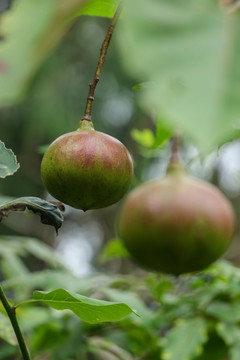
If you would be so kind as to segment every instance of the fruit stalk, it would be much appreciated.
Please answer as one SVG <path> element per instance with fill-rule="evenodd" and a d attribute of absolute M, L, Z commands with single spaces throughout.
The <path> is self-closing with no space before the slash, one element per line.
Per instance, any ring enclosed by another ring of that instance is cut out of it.
<path fill-rule="evenodd" d="M 171 155 L 169 163 L 181 163 L 180 150 L 180 139 L 178 135 L 174 135 L 171 140 Z"/>
<path fill-rule="evenodd" d="M 0 299 L 7 313 L 12 325 L 14 331 L 18 341 L 19 347 L 21 351 L 23 359 L 26 360 L 31 360 L 29 352 L 26 345 L 20 328 L 16 317 L 15 307 L 10 305 L 10 304 L 1 286 L 0 287 Z"/>
<path fill-rule="evenodd" d="M 106 55 L 115 26 L 119 18 L 122 6 L 122 3 L 120 3 L 110 23 L 108 30 L 101 47 L 100 54 L 96 70 L 93 79 L 89 85 L 89 91 L 86 104 L 84 116 L 81 121 L 84 120 L 91 121 L 91 117 L 92 105 L 94 99 L 94 95 L 96 87 L 99 81 L 104 62 L 105 62 Z"/>

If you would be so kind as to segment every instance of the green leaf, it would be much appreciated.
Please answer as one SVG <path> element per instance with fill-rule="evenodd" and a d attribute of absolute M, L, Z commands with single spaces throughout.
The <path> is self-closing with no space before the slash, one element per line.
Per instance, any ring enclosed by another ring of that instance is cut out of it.
<path fill-rule="evenodd" d="M 240 345 L 239 343 L 235 343 L 230 349 L 229 354 L 230 354 L 230 358 L 228 359 L 233 360 L 239 360 L 240 356 Z"/>
<path fill-rule="evenodd" d="M 163 117 L 166 124 L 190 137 L 206 152 L 217 146 L 234 134 L 234 127 L 239 124 L 240 102 L 240 70 L 239 66 L 240 46 L 240 13 L 229 14 L 221 9 L 217 1 L 207 0 L 202 1 L 188 0 L 159 1 L 153 0 L 134 0 L 126 2 L 125 14 L 118 32 L 119 42 L 127 70 L 140 81 L 148 81 L 152 86 L 144 87 L 137 93 L 140 105 L 147 111 L 152 113 L 153 109 L 157 110 Z"/>
<path fill-rule="evenodd" d="M 134 129 L 131 131 L 131 135 L 134 140 L 140 145 L 145 147 L 152 148 L 152 146 L 154 142 L 154 136 L 153 132 L 149 129 L 137 130 L 139 129 Z"/>
<path fill-rule="evenodd" d="M 0 313 L 0 338 L 1 338 L 7 342 L 12 345 L 17 345 L 17 341 L 11 325 L 9 320 L 7 317 Z"/>
<path fill-rule="evenodd" d="M 56 287 L 62 288 L 67 284 L 70 289 L 74 291 L 80 291 L 87 294 L 89 289 L 88 284 L 90 281 L 88 278 L 84 280 L 87 284 L 82 284 L 82 278 L 80 282 L 79 278 L 65 271 L 47 270 L 38 271 L 30 272 L 28 274 L 19 276 L 18 274 L 13 277 L 4 281 L 2 285 L 3 285 L 4 290 L 8 290 L 15 291 L 21 289 L 24 296 L 18 297 L 18 301 L 24 301 L 28 295 L 31 288 L 31 293 L 33 288 L 44 288 L 50 290 Z"/>
<path fill-rule="evenodd" d="M 171 280 L 168 276 L 164 275 L 160 274 L 162 275 L 154 274 L 153 273 L 149 275 L 146 280 L 148 286 L 150 290 L 153 294 L 156 299 L 160 302 L 162 302 L 162 299 L 164 295 L 171 295 L 171 292 L 174 288 L 173 284 Z"/>
<path fill-rule="evenodd" d="M 123 243 L 120 239 L 113 239 L 108 243 L 107 243 L 102 252 L 100 256 L 100 260 L 101 262 L 105 262 L 112 259 L 117 258 L 124 258 L 129 257 L 129 254 Z"/>
<path fill-rule="evenodd" d="M 138 295 L 130 291 L 123 291 L 115 289 L 108 288 L 106 289 L 99 289 L 101 293 L 102 293 L 107 296 L 107 298 L 111 300 L 112 301 L 117 301 L 117 299 L 121 298 L 130 308 L 135 309 L 135 310 L 139 316 L 139 317 L 134 316 L 133 321 L 134 322 L 142 325 L 143 329 L 144 327 L 150 329 L 151 329 L 151 323 L 154 317 L 154 316 L 153 312 L 149 309 L 139 297 Z"/>
<path fill-rule="evenodd" d="M 51 225 L 55 227 L 56 231 L 60 228 L 63 222 L 63 217 L 62 210 L 65 208 L 60 204 L 55 204 L 36 197 L 22 197 L 13 201 L 0 205 L 0 221 L 9 215 L 12 211 L 23 211 L 27 209 L 41 216 L 41 222 L 44 224 Z"/>
<path fill-rule="evenodd" d="M 196 318 L 190 319 L 178 320 L 175 325 L 167 334 L 163 342 L 163 347 L 162 360 L 189 360 L 202 353 L 203 349 L 203 345 L 207 339 L 207 323 L 201 318 Z"/>
<path fill-rule="evenodd" d="M 114 343 L 99 337 L 91 337 L 88 341 L 88 346 L 90 346 L 89 350 L 93 353 L 97 354 L 99 356 L 100 354 L 100 359 L 105 360 L 111 359 L 114 360 L 134 360 L 132 356 L 126 351 L 115 344 Z"/>
<path fill-rule="evenodd" d="M 216 326 L 216 330 L 219 336 L 223 339 L 226 344 L 226 345 L 231 346 L 233 343 L 238 342 L 239 344 L 240 340 L 240 328 L 238 325 L 219 322 Z"/>
<path fill-rule="evenodd" d="M 0 235 L 0 254 L 3 258 L 7 258 L 15 255 L 19 257 L 24 257 L 30 254 L 41 260 L 54 267 L 58 267 L 63 268 L 63 266 L 54 249 L 45 243 L 38 239 L 29 237 L 21 236 L 16 236 Z M 21 272 L 15 270 L 15 274 L 20 274 Z"/>
<path fill-rule="evenodd" d="M 45 243 L 35 238 L 26 237 L 22 237 L 22 241 L 21 239 L 19 240 L 23 242 L 23 245 L 27 252 L 32 255 L 41 260 L 54 267 L 63 267 L 63 266 L 60 260 L 57 255 L 56 251 Z"/>
<path fill-rule="evenodd" d="M 1 18 L 1 33 L 5 40 L 0 42 L 0 106 L 7 105 L 20 101 L 24 96 L 28 88 L 30 80 L 44 59 L 60 40 L 71 24 L 75 14 L 86 2 L 86 0 L 43 0 L 39 1 L 25 0 L 14 1 L 10 11 L 6 12 Z"/>
<path fill-rule="evenodd" d="M 134 129 L 130 132 L 132 137 L 139 145 L 149 149 L 155 149 L 163 147 L 173 134 L 173 133 L 169 128 L 163 121 L 159 115 L 158 115 L 156 123 L 156 132 L 155 136 L 154 133 L 149 129 L 137 130 L 139 129 Z"/>
<path fill-rule="evenodd" d="M 18 162 L 17 161 L 16 157 L 12 151 L 11 149 L 7 149 L 2 141 L 0 141 L 0 178 L 5 178 L 6 176 L 14 174 L 18 169 L 20 166 Z"/>
<path fill-rule="evenodd" d="M 77 294 L 78 293 L 69 292 L 63 289 L 57 289 L 50 292 L 39 291 L 35 291 L 33 299 L 36 300 L 45 302 L 48 305 L 57 310 L 63 310 L 68 309 L 70 310 L 81 319 L 86 322 L 94 324 L 95 323 L 114 321 L 119 320 L 134 312 L 130 307 L 125 304 L 121 303 L 116 303 L 93 299 Z"/>
<path fill-rule="evenodd" d="M 152 143 L 153 148 L 161 147 L 165 145 L 165 144 L 173 135 L 173 133 L 166 124 L 163 124 L 163 121 L 159 115 L 158 115 L 156 123 L 156 133 L 155 138 L 153 144 Z"/>
<path fill-rule="evenodd" d="M 198 357 L 193 359 L 196 360 L 227 360 L 228 358 L 228 352 L 229 354 L 228 348 L 222 340 L 223 339 L 219 338 L 215 332 L 210 332 L 208 341 L 204 346 L 204 350 L 202 354 Z"/>
<path fill-rule="evenodd" d="M 27 274 L 28 272 L 27 268 L 22 260 L 15 254 L 7 253 L 9 254 L 4 254 L 3 258 L 1 261 L 1 269 L 6 279 L 12 278 L 18 274 L 18 276 L 23 276 Z"/>
<path fill-rule="evenodd" d="M 226 302 L 220 301 L 215 301 L 210 304 L 205 310 L 207 314 L 213 316 L 218 319 L 224 321 L 232 323 L 236 323 L 240 321 L 240 304 L 231 302 L 230 304 Z"/>
<path fill-rule="evenodd" d="M 240 356 L 240 327 L 236 325 L 225 323 L 218 323 L 216 327 L 216 328 L 218 334 L 230 348 L 230 360 L 239 360 Z"/>
<path fill-rule="evenodd" d="M 82 7 L 82 9 L 76 14 L 79 15 L 89 15 L 94 16 L 109 17 L 113 17 L 119 2 L 118 0 L 92 0 Z"/>

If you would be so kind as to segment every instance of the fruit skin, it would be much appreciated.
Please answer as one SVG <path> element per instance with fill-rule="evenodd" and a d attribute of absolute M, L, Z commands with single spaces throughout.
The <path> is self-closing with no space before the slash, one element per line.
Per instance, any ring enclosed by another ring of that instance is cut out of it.
<path fill-rule="evenodd" d="M 207 267 L 224 253 L 230 243 L 234 230 L 234 214 L 230 203 L 224 195 L 214 186 L 208 183 L 190 178 L 183 171 L 178 164 L 172 164 L 169 168 L 167 174 L 163 179 L 150 182 L 140 186 L 129 194 L 123 206 L 119 220 L 119 234 L 129 252 L 139 265 L 149 270 L 177 275 L 201 270 Z"/>
<path fill-rule="evenodd" d="M 49 193 L 62 202 L 75 208 L 85 210 L 102 208 L 112 204 L 120 200 L 127 191 L 131 183 L 133 174 L 133 167 L 131 158 L 129 153 L 125 146 L 118 140 L 106 134 L 94 130 L 91 122 L 84 120 L 80 122 L 80 128 L 76 131 L 65 134 L 56 139 L 49 147 L 44 155 L 41 166 L 41 170 L 42 180 Z"/>

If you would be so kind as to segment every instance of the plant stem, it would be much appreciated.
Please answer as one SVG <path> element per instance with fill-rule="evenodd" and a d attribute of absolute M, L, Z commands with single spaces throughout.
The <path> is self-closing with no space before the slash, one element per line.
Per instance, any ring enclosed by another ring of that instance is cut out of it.
<path fill-rule="evenodd" d="M 0 285 L 0 299 L 7 313 L 12 325 L 14 331 L 18 341 L 19 347 L 21 351 L 24 360 L 31 360 L 29 352 L 26 345 L 20 328 L 16 317 L 15 307 L 10 305 L 8 299 L 7 299 L 2 287 Z"/>
<path fill-rule="evenodd" d="M 108 30 L 101 47 L 100 54 L 96 70 L 92 81 L 89 85 L 89 90 L 84 116 L 82 119 L 83 120 L 91 121 L 91 117 L 92 105 L 94 98 L 94 93 L 97 85 L 99 81 L 104 62 L 105 62 L 106 55 L 115 26 L 119 18 L 122 6 L 122 4 L 120 3 L 110 23 Z"/>
<path fill-rule="evenodd" d="M 171 152 L 170 163 L 181 163 L 180 150 L 180 140 L 178 135 L 174 135 L 171 140 L 172 141 L 171 146 Z"/>

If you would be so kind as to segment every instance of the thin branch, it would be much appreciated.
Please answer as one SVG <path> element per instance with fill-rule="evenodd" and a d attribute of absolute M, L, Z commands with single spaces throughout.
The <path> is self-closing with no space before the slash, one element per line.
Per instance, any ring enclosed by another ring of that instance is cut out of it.
<path fill-rule="evenodd" d="M 23 359 L 26 360 L 31 360 L 29 352 L 26 345 L 20 328 L 16 317 L 15 307 L 10 305 L 10 304 L 1 286 L 0 287 L 0 299 L 7 313 L 12 325 L 14 331 L 18 341 L 19 347 L 21 351 Z"/>
<path fill-rule="evenodd" d="M 89 90 L 84 116 L 82 119 L 83 120 L 91 121 L 91 117 L 92 105 L 94 99 L 94 95 L 96 87 L 99 81 L 103 65 L 104 64 L 107 52 L 113 32 L 116 24 L 119 18 L 121 12 L 122 4 L 120 3 L 112 19 L 110 24 L 106 35 L 101 47 L 100 54 L 95 74 L 92 81 L 89 85 Z"/>

